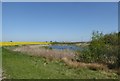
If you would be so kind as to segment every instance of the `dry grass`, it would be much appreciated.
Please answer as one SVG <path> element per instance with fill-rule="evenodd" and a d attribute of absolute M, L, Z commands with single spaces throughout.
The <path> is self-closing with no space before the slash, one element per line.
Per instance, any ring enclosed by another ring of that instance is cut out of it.
<path fill-rule="evenodd" d="M 107 70 L 107 66 L 102 64 L 94 63 L 85 63 L 74 61 L 71 60 L 74 59 L 76 54 L 75 53 L 75 52 L 68 50 L 61 51 L 59 50 L 53 50 L 42 48 L 41 46 L 37 45 L 30 45 L 28 46 L 23 46 L 15 48 L 14 51 L 17 51 L 29 54 L 30 55 L 37 56 L 41 56 L 46 58 L 50 60 L 57 59 L 61 59 L 69 66 L 75 68 L 79 68 L 83 67 L 84 68 L 88 68 L 92 70 Z"/>
<path fill-rule="evenodd" d="M 81 67 L 86 68 L 88 68 L 92 70 L 107 70 L 107 66 L 102 64 L 94 63 L 84 63 L 80 62 L 72 61 L 66 58 L 62 58 L 63 61 L 68 65 L 75 68 Z"/>
<path fill-rule="evenodd" d="M 70 51 L 66 50 L 62 51 L 58 50 L 52 50 L 43 48 L 39 45 L 30 45 L 28 46 L 24 46 L 18 47 L 14 49 L 13 50 L 13 51 L 17 51 L 29 54 L 29 55 L 40 56 L 51 59 L 53 58 L 56 59 L 61 59 L 65 57 L 69 59 L 74 59 L 75 55 L 75 53 L 69 50 Z"/>
<path fill-rule="evenodd" d="M 117 73 L 119 76 L 120 74 L 120 68 L 118 68 Z"/>

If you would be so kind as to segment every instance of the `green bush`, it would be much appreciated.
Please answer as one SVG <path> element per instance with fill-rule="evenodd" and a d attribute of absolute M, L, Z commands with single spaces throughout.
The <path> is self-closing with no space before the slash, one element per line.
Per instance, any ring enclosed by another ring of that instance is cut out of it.
<path fill-rule="evenodd" d="M 93 32 L 92 35 L 92 39 L 89 46 L 89 49 L 83 50 L 79 57 L 81 60 L 81 61 L 88 62 L 95 62 L 109 64 L 115 64 L 115 66 L 119 67 L 120 65 L 120 55 L 118 51 L 119 51 L 120 47 L 120 42 L 117 40 L 120 39 L 120 37 L 119 35 L 119 39 L 118 37 L 118 33 L 113 33 L 102 35 L 104 34 L 97 31 L 95 32 Z M 120 35 L 120 32 L 119 34 Z"/>

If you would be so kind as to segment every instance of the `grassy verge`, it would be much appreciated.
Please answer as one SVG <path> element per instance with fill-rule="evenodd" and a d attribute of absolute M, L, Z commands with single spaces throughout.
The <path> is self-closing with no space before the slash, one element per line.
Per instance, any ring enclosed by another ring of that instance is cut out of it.
<path fill-rule="evenodd" d="M 65 65 L 63 62 L 59 61 L 55 61 L 55 60 L 50 62 L 45 59 L 41 57 L 38 57 L 26 55 L 18 52 L 14 52 L 9 50 L 4 49 L 2 50 L 3 58 L 3 69 L 4 73 L 3 73 L 6 78 L 11 79 L 98 79 L 113 78 L 117 78 L 118 76 L 114 73 L 108 73 L 101 71 L 93 71 L 86 68 L 70 68 L 70 67 Z"/>

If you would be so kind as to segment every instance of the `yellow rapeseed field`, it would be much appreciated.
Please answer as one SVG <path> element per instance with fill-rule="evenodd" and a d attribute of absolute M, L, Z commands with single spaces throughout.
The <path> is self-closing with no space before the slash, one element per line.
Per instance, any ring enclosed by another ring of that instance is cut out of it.
<path fill-rule="evenodd" d="M 50 42 L 0 42 L 0 46 L 9 46 L 22 45 L 39 45 L 37 44 L 45 45 L 50 44 Z"/>

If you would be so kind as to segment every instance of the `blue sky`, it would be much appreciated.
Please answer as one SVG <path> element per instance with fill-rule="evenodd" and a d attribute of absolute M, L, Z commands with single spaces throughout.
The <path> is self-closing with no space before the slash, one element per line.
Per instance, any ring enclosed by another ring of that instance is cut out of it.
<path fill-rule="evenodd" d="M 90 40 L 91 35 L 92 31 L 102 31 L 103 33 L 107 33 L 114 32 L 118 31 L 118 6 L 117 2 L 102 2 L 104 3 L 96 2 L 78 2 L 75 3 L 71 2 L 63 2 L 59 3 L 55 2 L 44 2 L 46 3 L 40 2 L 12 2 L 3 2 L 2 5 L 2 29 L 3 41 L 11 41 L 9 40 L 16 41 L 62 41 L 86 41 Z"/>
<path fill-rule="evenodd" d="M 0 42 L 2 42 L 2 3 L 0 1 Z"/>

